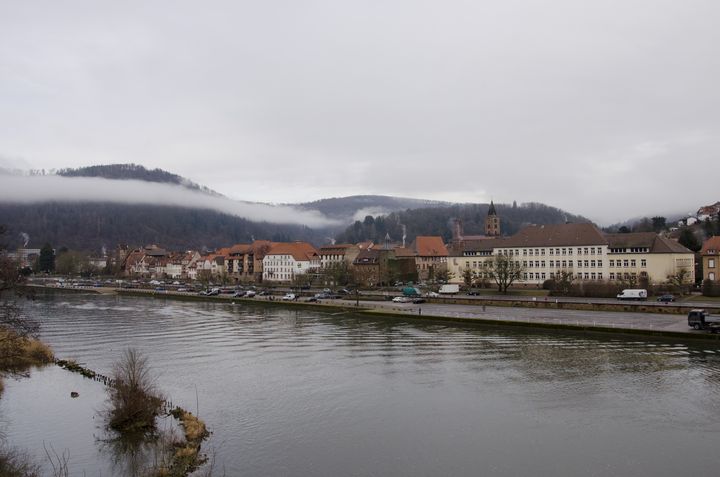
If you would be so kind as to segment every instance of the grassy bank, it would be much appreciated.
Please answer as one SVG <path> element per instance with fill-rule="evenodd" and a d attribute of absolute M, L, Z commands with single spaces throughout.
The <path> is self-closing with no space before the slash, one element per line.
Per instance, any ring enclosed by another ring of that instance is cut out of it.
<path fill-rule="evenodd" d="M 40 366 L 53 362 L 54 356 L 51 348 L 47 345 L 36 339 L 20 336 L 15 332 L 6 328 L 0 327 L 0 394 L 4 388 L 3 382 L 1 378 L 3 374 L 22 373 L 32 366 Z"/>

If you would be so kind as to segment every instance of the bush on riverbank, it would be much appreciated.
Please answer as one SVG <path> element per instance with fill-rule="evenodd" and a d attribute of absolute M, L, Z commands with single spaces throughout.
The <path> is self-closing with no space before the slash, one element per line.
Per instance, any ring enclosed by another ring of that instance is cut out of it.
<path fill-rule="evenodd" d="M 155 385 L 155 380 L 152 374 L 146 357 L 133 348 L 129 348 L 123 353 L 123 357 L 115 366 L 113 377 L 114 385 L 108 388 L 109 396 L 108 424 L 110 428 L 122 433 L 151 431 L 155 429 L 155 420 L 161 410 L 163 399 Z"/>
<path fill-rule="evenodd" d="M 22 373 L 32 366 L 40 366 L 52 362 L 54 357 L 51 348 L 37 339 L 19 335 L 14 331 L 10 329 L 0 327 L 0 378 L 4 375 L 11 374 L 17 375 Z M 3 387 L 2 380 L 0 379 L 0 393 L 2 393 Z"/>
<path fill-rule="evenodd" d="M 33 462 L 32 458 L 27 453 L 2 445 L 0 448 L 0 476 L 7 477 L 41 477 L 40 466 Z"/>

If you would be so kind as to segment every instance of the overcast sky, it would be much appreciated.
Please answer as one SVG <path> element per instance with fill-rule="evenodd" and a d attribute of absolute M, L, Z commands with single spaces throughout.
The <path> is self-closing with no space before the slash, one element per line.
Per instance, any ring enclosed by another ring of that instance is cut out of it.
<path fill-rule="evenodd" d="M 545 202 L 605 223 L 658 212 L 689 211 L 720 199 L 717 184 L 720 168 L 720 1 L 678 0 L 316 1 L 122 1 L 0 1 L 0 167 L 51 168 L 133 162 L 172 171 L 236 199 L 279 203 L 357 194 L 385 194 L 454 201 Z"/>

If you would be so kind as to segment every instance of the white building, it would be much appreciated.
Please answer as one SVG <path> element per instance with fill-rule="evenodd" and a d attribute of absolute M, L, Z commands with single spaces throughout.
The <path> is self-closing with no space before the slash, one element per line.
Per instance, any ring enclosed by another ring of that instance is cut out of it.
<path fill-rule="evenodd" d="M 305 274 L 309 272 L 318 270 L 320 266 L 320 258 L 316 249 L 311 245 L 305 242 L 294 242 L 290 243 L 274 243 L 263 259 L 263 281 L 282 282 L 291 282 L 296 276 Z"/>

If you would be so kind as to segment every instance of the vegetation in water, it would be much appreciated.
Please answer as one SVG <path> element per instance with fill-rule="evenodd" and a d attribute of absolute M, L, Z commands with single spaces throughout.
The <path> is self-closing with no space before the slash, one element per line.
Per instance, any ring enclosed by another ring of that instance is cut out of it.
<path fill-rule="evenodd" d="M 122 358 L 115 366 L 112 377 L 113 386 L 108 387 L 109 398 L 108 423 L 110 428 L 121 433 L 146 432 L 154 430 L 156 417 L 160 414 L 164 400 L 156 387 L 147 358 L 135 349 L 129 348 L 123 354 Z"/>

